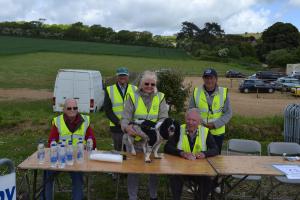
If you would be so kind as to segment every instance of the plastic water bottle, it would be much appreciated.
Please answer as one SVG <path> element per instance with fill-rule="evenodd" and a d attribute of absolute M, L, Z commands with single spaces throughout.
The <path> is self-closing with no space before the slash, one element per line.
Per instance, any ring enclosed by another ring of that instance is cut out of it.
<path fill-rule="evenodd" d="M 81 164 L 82 163 L 84 162 L 84 149 L 83 142 L 81 141 L 79 141 L 77 146 L 76 159 L 77 163 Z"/>
<path fill-rule="evenodd" d="M 40 140 L 38 145 L 37 152 L 37 156 L 38 162 L 39 164 L 43 164 L 45 161 L 45 148 L 44 144 L 42 140 Z"/>
<path fill-rule="evenodd" d="M 59 160 L 58 164 L 59 168 L 64 168 L 66 164 L 66 150 L 64 145 L 62 143 L 61 145 L 58 152 L 58 160 Z"/>
<path fill-rule="evenodd" d="M 86 149 L 88 153 L 88 157 L 90 157 L 90 155 L 93 149 L 93 141 L 92 137 L 89 137 L 87 141 Z"/>
<path fill-rule="evenodd" d="M 55 141 L 53 141 L 51 142 L 50 151 L 50 163 L 52 168 L 56 168 L 57 165 L 58 155 L 57 145 Z"/>
<path fill-rule="evenodd" d="M 73 153 L 73 147 L 71 139 L 70 141 L 69 139 L 68 144 L 66 150 L 66 161 L 67 159 L 66 164 L 68 165 L 72 165 L 74 164 Z"/>

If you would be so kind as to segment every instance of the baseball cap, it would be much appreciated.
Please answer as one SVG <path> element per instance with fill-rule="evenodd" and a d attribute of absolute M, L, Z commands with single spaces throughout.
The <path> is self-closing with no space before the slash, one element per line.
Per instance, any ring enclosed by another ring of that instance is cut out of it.
<path fill-rule="evenodd" d="M 213 76 L 217 77 L 217 73 L 214 69 L 210 68 L 206 69 L 203 73 L 203 77 L 208 76 Z"/>
<path fill-rule="evenodd" d="M 129 76 L 129 72 L 127 68 L 125 67 L 119 67 L 116 71 L 116 75 L 119 76 L 120 75 L 124 75 Z"/>

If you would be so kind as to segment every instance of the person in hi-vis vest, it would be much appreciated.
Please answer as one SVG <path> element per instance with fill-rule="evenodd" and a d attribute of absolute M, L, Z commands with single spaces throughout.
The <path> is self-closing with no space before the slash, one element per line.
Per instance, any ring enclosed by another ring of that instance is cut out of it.
<path fill-rule="evenodd" d="M 200 111 L 200 116 L 203 121 L 203 125 L 209 128 L 210 132 L 213 136 L 218 146 L 219 150 L 219 154 L 221 154 L 222 146 L 224 138 L 225 130 L 225 124 L 228 123 L 232 116 L 232 110 L 228 93 L 228 89 L 224 87 L 219 87 L 217 83 L 218 79 L 217 73 L 214 69 L 210 68 L 205 70 L 202 77 L 203 79 L 204 85 L 199 87 L 195 88 L 189 104 L 189 108 L 198 108 Z"/>
<path fill-rule="evenodd" d="M 124 107 L 124 99 L 127 93 L 133 93 L 137 88 L 137 87 L 128 83 L 129 79 L 129 74 L 128 69 L 124 67 L 121 67 L 117 69 L 116 74 L 116 83 L 110 86 L 106 87 L 105 94 L 104 106 L 104 110 L 110 122 L 110 130 L 112 134 L 112 136 L 114 147 L 115 150 L 120 151 L 122 150 L 122 143 L 123 131 L 121 130 L 120 121 L 121 117 Z"/>
<path fill-rule="evenodd" d="M 145 119 L 150 120 L 154 122 L 161 122 L 168 117 L 168 106 L 166 103 L 165 98 L 163 93 L 157 91 L 156 84 L 157 86 L 157 77 L 155 72 L 145 71 L 142 76 L 139 85 L 139 89 L 133 94 L 127 94 L 121 121 L 121 125 L 122 129 L 126 134 L 124 134 L 124 141 L 128 141 L 128 137 L 135 137 L 134 147 L 137 152 L 142 152 L 141 139 L 137 134 L 137 133 L 130 122 L 131 122 L 137 119 Z M 139 177 L 137 174 L 128 174 L 127 179 L 127 188 L 128 192 L 129 200 L 137 200 L 138 185 Z M 150 200 L 154 200 L 157 199 L 157 193 L 158 177 L 155 175 L 149 175 L 149 186 Z M 129 145 L 125 143 L 127 152 L 131 150 Z"/>
<path fill-rule="evenodd" d="M 165 153 L 174 155 L 179 156 L 185 159 L 191 160 L 204 159 L 213 156 L 218 155 L 218 148 L 212 135 L 210 134 L 209 129 L 201 125 L 200 111 L 196 108 L 191 108 L 193 109 L 188 110 L 185 116 L 185 120 L 186 124 L 181 125 L 180 130 L 180 135 L 178 136 L 175 135 L 168 140 L 164 148 Z M 213 182 L 211 177 L 203 176 L 194 176 L 174 175 L 169 176 L 173 200 L 180 200 L 182 192 L 183 185 L 185 181 L 191 181 L 194 183 L 191 185 L 197 184 L 193 189 L 198 188 L 198 191 L 194 193 L 195 199 L 199 199 L 203 200 L 206 199 L 213 188 Z M 198 164 L 191 161 L 191 165 Z"/>
<path fill-rule="evenodd" d="M 49 148 L 52 141 L 62 142 L 64 139 L 67 145 L 69 141 L 72 141 L 72 145 L 76 148 L 78 142 L 81 138 L 84 143 L 90 138 L 93 140 L 93 149 L 97 148 L 96 147 L 96 141 L 95 136 L 91 127 L 90 126 L 90 119 L 88 115 L 79 114 L 78 110 L 77 101 L 74 99 L 66 99 L 64 104 L 63 113 L 52 120 L 52 125 L 48 141 Z M 84 198 L 83 191 L 83 173 L 78 171 L 79 172 L 69 172 L 72 179 L 72 200 L 81 200 Z M 45 194 L 40 195 L 44 200 L 44 195 L 46 200 L 53 200 L 53 179 L 48 181 L 60 172 L 56 171 L 44 171 L 45 190 Z"/>

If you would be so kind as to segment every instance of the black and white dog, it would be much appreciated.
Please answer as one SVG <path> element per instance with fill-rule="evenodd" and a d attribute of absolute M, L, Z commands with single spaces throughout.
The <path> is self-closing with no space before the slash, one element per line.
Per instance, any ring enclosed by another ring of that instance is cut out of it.
<path fill-rule="evenodd" d="M 143 149 L 145 162 L 150 163 L 151 161 L 150 156 L 153 151 L 154 154 L 154 158 L 159 159 L 163 158 L 157 154 L 160 146 L 163 142 L 163 141 L 167 140 L 174 135 L 175 135 L 179 136 L 180 132 L 180 126 L 178 122 L 171 118 L 166 118 L 163 122 L 157 123 L 153 122 L 149 120 L 135 120 L 135 121 L 131 123 L 138 134 L 142 139 L 142 144 L 141 144 Z M 131 150 L 131 155 L 136 155 L 136 152 L 133 144 L 134 142 L 134 137 L 128 136 L 128 144 Z"/>

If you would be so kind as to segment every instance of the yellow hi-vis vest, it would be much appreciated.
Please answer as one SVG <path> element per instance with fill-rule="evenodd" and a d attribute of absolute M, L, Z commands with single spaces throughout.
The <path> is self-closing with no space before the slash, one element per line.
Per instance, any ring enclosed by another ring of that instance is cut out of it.
<path fill-rule="evenodd" d="M 179 140 L 177 144 L 177 148 L 184 151 L 184 152 L 191 153 L 191 152 L 195 154 L 207 150 L 206 141 L 209 129 L 203 126 L 199 125 L 197 130 L 195 143 L 193 149 L 194 150 L 191 150 L 186 130 L 186 124 L 182 124 L 180 128 L 180 136 Z"/>
<path fill-rule="evenodd" d="M 164 93 L 159 92 L 155 95 L 153 97 L 151 106 L 149 110 L 149 112 L 141 96 L 136 92 L 134 93 L 128 93 L 130 94 L 125 97 L 129 98 L 130 97 L 133 103 L 135 110 L 133 118 L 134 120 L 143 119 L 149 120 L 155 122 L 159 121 L 158 120 L 159 111 L 160 105 L 162 101 L 164 98 Z M 135 138 L 136 142 L 137 141 L 141 140 L 141 137 L 137 136 Z"/>
<path fill-rule="evenodd" d="M 67 145 L 70 140 L 72 141 L 72 145 L 76 146 L 79 140 L 80 137 L 85 144 L 85 137 L 86 131 L 90 124 L 90 120 L 89 116 L 85 115 L 81 115 L 84 120 L 84 121 L 78 129 L 73 133 L 69 130 L 65 122 L 62 114 L 57 117 L 54 118 L 52 122 L 52 124 L 56 126 L 58 130 L 59 134 L 59 142 L 62 142 L 63 139 L 65 139 Z"/>
<path fill-rule="evenodd" d="M 211 108 L 209 108 L 204 90 L 203 88 L 198 88 L 196 87 L 193 94 L 194 100 L 196 106 L 200 111 L 200 115 L 203 120 L 208 123 L 213 122 L 220 118 L 223 114 L 223 110 L 224 106 L 227 96 L 227 88 L 219 87 L 218 88 L 218 92 L 216 92 L 215 96 L 214 96 Z M 220 135 L 225 133 L 225 125 L 215 129 L 211 129 L 210 131 L 212 135 Z"/>
<path fill-rule="evenodd" d="M 121 94 L 120 93 L 118 89 L 116 84 L 109 86 L 106 89 L 112 104 L 112 109 L 114 113 L 118 118 L 119 119 L 121 119 L 121 116 L 124 109 L 124 101 Z M 137 89 L 137 87 L 133 85 L 129 84 L 128 84 L 126 92 L 124 96 L 129 93 L 134 93 Z M 111 120 L 110 122 L 110 126 L 115 126 L 115 125 Z"/>

